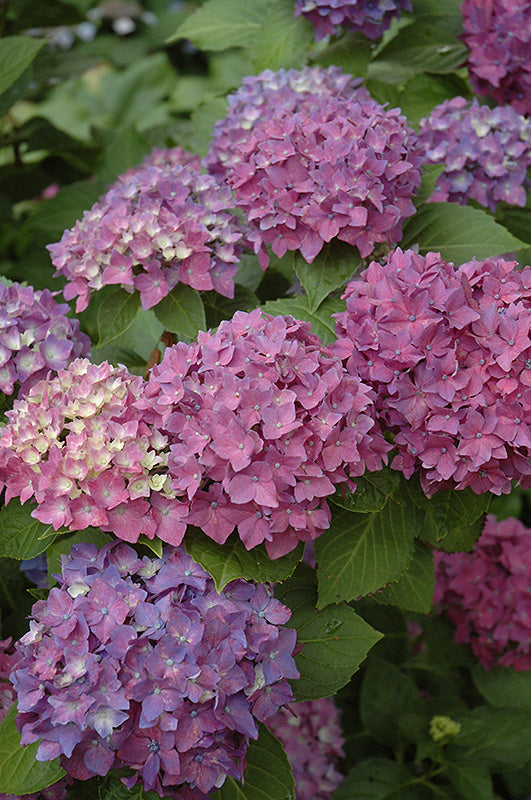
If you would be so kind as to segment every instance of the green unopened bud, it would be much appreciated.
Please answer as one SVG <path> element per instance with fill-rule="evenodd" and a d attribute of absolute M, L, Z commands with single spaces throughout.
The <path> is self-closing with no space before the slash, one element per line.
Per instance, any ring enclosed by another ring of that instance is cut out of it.
<path fill-rule="evenodd" d="M 434 742 L 442 745 L 446 744 L 460 733 L 462 728 L 461 724 L 457 722 L 449 717 L 440 715 L 436 715 L 430 720 L 429 733 Z"/>

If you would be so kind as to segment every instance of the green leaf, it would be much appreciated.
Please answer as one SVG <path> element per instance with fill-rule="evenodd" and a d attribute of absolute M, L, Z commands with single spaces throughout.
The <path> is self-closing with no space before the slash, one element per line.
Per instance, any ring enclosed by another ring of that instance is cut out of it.
<path fill-rule="evenodd" d="M 271 0 L 208 0 L 184 21 L 167 41 L 169 43 L 181 39 L 189 39 L 198 49 L 214 51 L 224 50 L 231 47 L 248 47 L 250 43 L 255 41 L 264 19 L 267 15 Z"/>
<path fill-rule="evenodd" d="M 251 741 L 246 756 L 247 765 L 242 784 L 229 777 L 218 791 L 213 794 L 219 800 L 294 800 L 295 796 L 294 781 L 290 765 L 285 752 L 280 742 L 264 725 L 260 724 L 258 741 Z"/>
<path fill-rule="evenodd" d="M 418 244 L 419 251 L 423 255 L 429 251 L 440 252 L 443 259 L 459 264 L 465 263 L 475 257 L 480 260 L 523 248 L 524 244 L 517 239 L 485 211 L 452 203 L 429 203 L 420 207 L 415 215 L 406 222 L 403 229 L 403 239 L 400 245 L 404 250 Z"/>
<path fill-rule="evenodd" d="M 326 531 L 316 540 L 315 551 L 318 568 L 319 594 L 319 607 L 342 600 L 349 601 L 375 591 L 397 578 L 411 560 L 413 549 L 413 539 L 419 526 L 420 516 L 414 507 L 410 508 L 389 500 L 380 511 L 364 514 L 354 513 L 334 508 L 330 529 Z"/>
<path fill-rule="evenodd" d="M 121 782 L 121 773 L 116 774 L 114 769 L 103 778 L 94 778 L 88 781 L 82 781 L 76 782 L 75 788 L 70 791 L 68 795 L 69 800 L 160 800 L 160 795 L 152 791 L 147 791 L 141 783 L 129 789 Z"/>
<path fill-rule="evenodd" d="M 98 307 L 97 316 L 97 321 L 99 340 L 97 346 L 100 347 L 118 338 L 132 326 L 140 307 L 140 297 L 138 292 L 130 293 L 121 288 L 116 288 L 108 295 Z"/>
<path fill-rule="evenodd" d="M 405 766 L 389 759 L 379 758 L 373 758 L 359 763 L 349 772 L 333 795 L 333 800 L 424 800 L 433 796 L 420 786 Z"/>
<path fill-rule="evenodd" d="M 198 330 L 206 330 L 205 313 L 200 293 L 183 283 L 180 283 L 154 307 L 155 315 L 167 331 L 174 333 L 180 338 L 190 340 L 195 338 Z"/>
<path fill-rule="evenodd" d="M 462 730 L 448 749 L 449 760 L 453 760 L 450 752 L 459 750 L 465 759 L 481 760 L 485 763 L 496 768 L 500 765 L 522 766 L 528 761 L 531 750 L 531 716 L 528 710 L 492 708 L 485 706 L 481 706 L 466 714 L 455 716 L 462 726 Z"/>
<path fill-rule="evenodd" d="M 253 60 L 254 67 L 257 72 L 267 69 L 277 71 L 281 68 L 296 68 L 302 65 L 307 48 L 314 38 L 314 28 L 303 16 L 295 18 L 293 11 L 293 0 L 270 0 L 267 12 L 254 42 L 248 42 L 247 47 L 252 46 Z"/>
<path fill-rule="evenodd" d="M 354 274 L 362 263 L 357 249 L 350 245 L 339 242 L 333 242 L 326 245 L 321 251 L 312 264 L 308 264 L 301 256 L 296 257 L 295 264 L 295 271 L 308 297 L 310 311 L 315 312 L 326 297 L 333 291 L 343 286 Z"/>
<path fill-rule="evenodd" d="M 395 495 L 396 491 L 401 485 L 400 473 L 386 467 L 376 472 L 366 472 L 362 477 L 356 477 L 356 489 L 353 493 L 343 485 L 339 487 L 334 495 L 330 497 L 331 502 L 344 509 L 358 513 L 375 512 L 382 509 L 390 496 Z"/>
<path fill-rule="evenodd" d="M 85 543 L 90 543 L 94 544 L 99 548 L 112 541 L 112 537 L 95 528 L 89 528 L 72 534 L 64 534 L 60 536 L 48 547 L 46 552 L 47 560 L 48 578 L 51 586 L 55 581 L 52 575 L 61 573 L 61 556 L 65 554 L 69 554 L 71 549 L 74 544 Z"/>
<path fill-rule="evenodd" d="M 288 626 L 296 629 L 299 643 L 305 645 L 295 659 L 301 678 L 292 685 L 298 701 L 331 696 L 348 682 L 374 644 L 382 638 L 382 634 L 370 626 L 349 606 L 343 603 L 328 606 L 320 611 L 315 608 L 317 598 L 314 571 L 302 563 L 286 582 L 276 589 L 275 595 L 293 611 Z"/>
<path fill-rule="evenodd" d="M 97 176 L 102 183 L 109 184 L 130 168 L 137 166 L 151 149 L 146 139 L 132 126 L 119 131 L 105 151 L 102 167 L 98 171 Z"/>
<path fill-rule="evenodd" d="M 42 523 L 32 517 L 31 513 L 35 506 L 27 504 L 22 506 L 18 498 L 13 498 L 8 505 L 3 507 L 0 512 L 0 557 L 9 557 L 21 560 L 32 558 L 43 552 L 50 543 L 49 537 L 54 535 L 53 527 Z"/>
<path fill-rule="evenodd" d="M 13 36 L 4 38 L 0 40 L 0 94 L 4 92 L 24 71 L 31 63 L 41 49 L 45 44 L 44 40 L 38 40 L 25 36 Z"/>
<path fill-rule="evenodd" d="M 401 736 L 398 726 L 398 720 L 401 713 L 418 709 L 420 698 L 419 692 L 413 680 L 392 663 L 376 657 L 371 657 L 366 667 L 361 690 L 360 701 L 360 716 L 362 724 L 376 740 L 385 745 L 395 748 Z"/>
<path fill-rule="evenodd" d="M 151 552 L 155 554 L 157 558 L 162 558 L 163 552 L 163 544 L 161 540 L 157 538 L 149 539 L 145 534 L 141 534 L 138 539 L 138 544 L 147 547 Z"/>
<path fill-rule="evenodd" d="M 461 761 L 458 760 L 450 762 L 444 772 L 444 776 L 455 788 L 463 800 L 494 800 L 492 780 L 488 772 L 482 763 L 475 763 L 466 758 Z"/>
<path fill-rule="evenodd" d="M 429 199 L 435 188 L 438 179 L 445 169 L 445 164 L 426 164 L 422 166 L 422 180 L 420 189 L 415 199 L 417 208 L 419 207 Z"/>
<path fill-rule="evenodd" d="M 38 742 L 25 746 L 20 745 L 20 735 L 17 729 L 15 720 L 17 715 L 16 703 L 13 704 L 0 724 L 0 786 L 5 794 L 23 795 L 35 793 L 55 783 L 67 773 L 60 766 L 59 759 L 42 762 L 36 760 L 36 753 L 39 746 Z"/>
<path fill-rule="evenodd" d="M 472 676 L 477 689 L 489 704 L 495 707 L 509 707 L 527 709 L 531 709 L 531 671 L 516 671 L 511 667 L 499 667 L 486 671 L 478 663 L 472 671 Z"/>
<path fill-rule="evenodd" d="M 231 319 L 234 314 L 237 310 L 249 311 L 260 306 L 260 301 L 256 294 L 249 288 L 235 284 L 234 299 L 226 298 L 216 292 L 208 292 L 204 297 L 204 306 L 207 328 L 217 327 L 222 320 Z"/>
<path fill-rule="evenodd" d="M 273 560 L 268 556 L 264 546 L 259 545 L 248 552 L 234 531 L 224 545 L 219 545 L 198 529 L 189 526 L 184 539 L 184 546 L 189 555 L 207 571 L 214 579 L 218 592 L 221 592 L 225 585 L 231 581 L 240 578 L 262 582 L 272 583 L 282 581 L 291 575 L 304 554 L 302 543 L 290 553 L 278 559 Z"/>
<path fill-rule="evenodd" d="M 262 311 L 272 315 L 291 315 L 297 319 L 311 322 L 313 332 L 326 344 L 335 340 L 335 321 L 331 315 L 345 311 L 345 302 L 338 298 L 326 298 L 315 312 L 311 310 L 308 297 L 305 295 L 292 298 L 269 301 L 262 305 Z"/>
<path fill-rule="evenodd" d="M 368 65 L 371 59 L 373 50 L 373 42 L 367 37 L 360 33 L 344 33 L 338 41 L 333 41 L 326 49 L 315 55 L 315 60 L 320 66 L 324 67 L 340 65 L 344 71 L 354 76 L 361 77 L 366 75 Z"/>
<path fill-rule="evenodd" d="M 432 549 L 417 543 L 411 560 L 406 569 L 395 582 L 373 595 L 373 599 L 382 605 L 395 605 L 405 610 L 425 614 L 429 613 L 432 607 L 435 579 L 433 554 Z"/>
<path fill-rule="evenodd" d="M 30 215 L 24 225 L 24 229 L 31 231 L 37 230 L 46 232 L 49 241 L 58 241 L 61 237 L 64 230 L 73 227 L 76 221 L 81 218 L 85 210 L 91 207 L 103 193 L 105 186 L 97 181 L 78 181 L 62 188 L 54 197 L 39 205 L 34 213 Z"/>
<path fill-rule="evenodd" d="M 368 77 L 392 83 L 400 83 L 424 72 L 443 74 L 452 72 L 467 59 L 468 51 L 465 45 L 456 38 L 462 33 L 462 19 L 460 14 L 449 16 L 424 16 L 403 27 L 393 39 L 379 51 L 377 57 L 369 64 Z"/>
<path fill-rule="evenodd" d="M 419 536 L 424 540 L 449 552 L 471 550 L 482 530 L 484 515 L 488 508 L 491 496 L 489 493 L 478 495 L 468 488 L 463 490 L 441 490 L 428 499 L 423 492 L 416 474 L 406 484 L 407 492 L 412 502 L 426 513 L 425 522 Z"/>

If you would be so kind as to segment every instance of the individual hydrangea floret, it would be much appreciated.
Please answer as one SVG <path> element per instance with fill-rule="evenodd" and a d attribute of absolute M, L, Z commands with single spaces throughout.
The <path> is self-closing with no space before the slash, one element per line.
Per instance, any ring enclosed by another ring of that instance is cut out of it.
<path fill-rule="evenodd" d="M 288 251 L 299 250 L 306 261 L 311 263 L 327 241 L 337 238 L 357 247 L 362 257 L 368 256 L 379 242 L 393 243 L 402 239 L 402 221 L 415 212 L 412 197 L 420 187 L 423 150 L 416 135 L 398 109 L 386 109 L 362 91 L 346 91 L 348 84 L 335 93 L 326 89 L 298 104 L 275 105 L 268 114 L 254 121 L 244 140 L 239 134 L 230 143 L 229 157 L 224 161 L 225 179 L 233 190 L 236 203 L 254 230 L 255 250 L 259 251 L 260 243 L 269 245 L 276 256 L 281 257 Z M 222 154 L 217 140 L 220 133 L 223 147 L 229 131 L 222 124 L 214 136 L 213 150 L 220 158 Z M 229 109 L 229 120 L 233 118 L 235 110 Z"/>
<path fill-rule="evenodd" d="M 239 88 L 227 96 L 228 110 L 225 117 L 215 123 L 213 138 L 204 162 L 209 173 L 224 176 L 233 166 L 241 161 L 241 150 L 248 142 L 255 125 L 275 116 L 279 109 L 295 113 L 305 108 L 310 108 L 317 99 L 325 96 L 339 99 L 370 98 L 368 92 L 361 86 L 362 80 L 354 78 L 337 67 L 331 66 L 325 69 L 305 67 L 300 70 L 289 70 L 281 69 L 276 72 L 267 69 L 255 76 L 244 77 Z"/>
<path fill-rule="evenodd" d="M 456 97 L 437 106 L 419 124 L 419 138 L 426 149 L 426 164 L 444 164 L 444 169 L 428 202 L 447 201 L 465 204 L 468 198 L 474 199 L 494 213 L 500 201 L 514 205 L 525 206 L 529 183 L 527 172 L 531 162 L 531 121 L 520 115 L 511 106 L 491 108 L 479 104 L 476 98 L 469 104 L 463 97 Z"/>
<path fill-rule="evenodd" d="M 68 280 L 63 294 L 67 300 L 77 297 L 76 309 L 79 313 L 87 307 L 91 292 L 114 283 L 131 292 L 137 289 L 144 310 L 158 304 L 180 282 L 199 290 L 213 290 L 227 297 L 233 297 L 235 275 L 239 258 L 243 250 L 245 225 L 229 210 L 233 205 L 230 189 L 213 176 L 200 174 L 192 165 L 176 165 L 138 168 L 123 176 L 108 191 L 70 230 L 65 231 L 60 242 L 48 246 L 57 273 Z"/>
<path fill-rule="evenodd" d="M 211 577 L 180 548 L 166 548 L 161 558 L 140 558 L 130 546 L 113 542 L 98 551 L 94 544 L 75 545 L 63 561 L 59 585 L 51 589 L 48 599 L 34 604 L 30 629 L 17 646 L 22 659 L 10 676 L 17 693 L 19 728 L 23 745 L 40 741 L 36 759 L 44 761 L 59 757 L 69 776 L 83 780 L 128 766 L 134 772 L 123 780 L 129 789 L 138 783 L 164 797 L 206 800 L 209 793 L 222 786 L 227 776 L 242 779 L 248 742 L 258 736 L 257 722 L 266 720 L 293 698 L 288 680 L 299 678 L 293 657 L 297 633 L 284 626 L 292 612 L 273 597 L 269 587 L 235 580 L 218 593 Z"/>
<path fill-rule="evenodd" d="M 475 93 L 483 95 L 491 94 L 495 102 L 501 105 L 511 104 L 518 113 L 527 115 L 531 113 L 531 62 L 529 58 L 529 49 L 531 45 L 531 27 L 529 23 L 531 8 L 530 0 L 465 0 L 460 7 L 463 18 L 463 33 L 461 37 L 470 52 L 467 64 L 471 83 Z"/>
<path fill-rule="evenodd" d="M 295 16 L 304 16 L 314 25 L 316 42 L 327 36 L 332 36 L 337 33 L 339 27 L 343 27 L 350 31 L 359 32 L 372 39 L 379 38 L 389 27 L 393 18 L 400 16 L 402 10 L 412 12 L 412 6 L 410 0 L 295 0 Z"/>
<path fill-rule="evenodd" d="M 455 627 L 455 639 L 457 643 L 468 643 L 486 671 L 498 665 L 515 668 L 518 672 L 531 670 L 531 597 L 529 591 L 529 576 L 531 572 L 531 530 L 514 517 L 498 522 L 493 515 L 488 515 L 482 534 L 471 553 L 453 553 L 435 552 L 436 579 L 434 601 Z"/>
<path fill-rule="evenodd" d="M 216 332 L 199 333 L 197 344 L 180 343 L 166 350 L 161 364 L 154 367 L 140 405 L 147 421 L 169 438 L 168 470 L 171 488 L 187 508 L 185 519 L 219 543 L 224 543 L 237 525 L 239 536 L 248 550 L 263 542 L 272 559 L 293 550 L 299 542 L 315 539 L 329 525 L 330 513 L 325 498 L 334 492 L 336 485 L 370 470 L 380 469 L 388 447 L 373 417 L 371 391 L 357 376 L 347 374 L 341 363 L 311 331 L 311 324 L 288 317 L 263 317 L 259 309 L 249 313 L 237 312 L 231 321 L 223 321 Z"/>
<path fill-rule="evenodd" d="M 94 365 L 85 359 L 78 359 L 55 377 L 36 384 L 25 398 L 16 401 L 0 438 L 0 484 L 6 487 L 6 502 L 17 495 L 23 503 L 33 497 L 38 504 L 32 515 L 57 529 L 64 526 L 74 530 L 95 526 L 135 543 L 141 533 L 153 538 L 156 532 L 160 538 L 174 544 L 180 544 L 185 527 L 177 518 L 179 510 L 167 480 L 160 472 L 165 468 L 167 439 L 143 421 L 135 406 L 144 389 L 143 378 L 130 375 L 125 367 L 115 368 L 106 363 Z M 156 497 L 149 501 L 152 491 Z"/>
<path fill-rule="evenodd" d="M 339 712 L 331 698 L 293 703 L 280 709 L 278 713 L 267 722 L 268 727 L 280 740 L 285 750 L 293 772 L 297 800 L 329 800 L 344 777 L 337 769 L 339 760 L 344 757 L 343 746 L 345 742 L 342 734 L 339 717 Z"/>
<path fill-rule="evenodd" d="M 345 291 L 347 310 L 337 316 L 335 353 L 378 393 L 375 403 L 380 422 L 392 432 L 397 453 L 391 465 L 409 477 L 419 471 L 423 488 L 428 497 L 441 488 L 471 489 L 475 492 L 510 493 L 512 481 L 531 487 L 531 343 L 531 268 L 516 269 L 516 263 L 497 258 L 466 263 L 456 269 L 436 252 L 422 256 L 410 250 L 403 252 L 399 249 L 390 252 L 385 264 L 374 262 Z"/>
<path fill-rule="evenodd" d="M 54 294 L 47 289 L 38 290 L 14 282 L 9 285 L 0 282 L 0 391 L 7 395 L 13 394 L 18 386 L 20 394 L 24 394 L 38 381 L 50 372 L 54 373 L 67 366 L 76 357 L 88 354 L 91 342 L 86 335 L 80 332 L 79 321 L 65 316 L 70 310 L 68 304 L 55 302 Z"/>

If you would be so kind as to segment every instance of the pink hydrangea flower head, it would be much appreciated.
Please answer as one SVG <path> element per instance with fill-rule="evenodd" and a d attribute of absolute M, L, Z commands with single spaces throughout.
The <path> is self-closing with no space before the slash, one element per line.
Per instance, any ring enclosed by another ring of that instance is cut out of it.
<path fill-rule="evenodd" d="M 428 497 L 441 488 L 471 489 L 477 493 L 489 491 L 498 494 L 511 492 L 511 481 L 530 487 L 531 423 L 531 268 L 515 269 L 517 263 L 498 258 L 470 262 L 456 268 L 437 253 L 422 255 L 397 248 L 389 253 L 385 264 L 372 262 L 357 280 L 350 282 L 344 295 L 347 310 L 337 315 L 335 353 L 377 392 L 376 409 L 382 424 L 394 433 L 395 456 L 391 465 L 409 477 L 419 471 L 423 488 Z"/>
<path fill-rule="evenodd" d="M 17 400 L 8 415 L 8 424 L 3 428 L 0 449 L 0 481 L 6 488 L 6 501 L 18 495 L 23 503 L 32 497 L 38 504 L 33 516 L 57 529 L 61 527 L 77 530 L 93 525 L 129 541 L 136 541 L 141 533 L 153 538 L 155 531 L 166 541 L 179 544 L 186 526 L 176 518 L 179 502 L 172 505 L 172 527 L 157 524 L 158 515 L 164 515 L 174 495 L 161 471 L 165 468 L 167 439 L 143 422 L 135 406 L 144 389 L 143 378 L 130 375 L 125 367 L 115 368 L 106 363 L 95 365 L 84 359 L 77 359 L 65 370 L 60 370 L 56 377 L 43 380 L 33 387 L 25 398 Z M 148 501 L 152 492 L 157 496 L 153 501 Z"/>
<path fill-rule="evenodd" d="M 475 93 L 492 96 L 495 102 L 501 105 L 512 105 L 518 113 L 527 115 L 531 114 L 531 68 L 528 55 L 531 42 L 531 30 L 529 24 L 529 18 L 531 7 L 529 0 L 489 0 L 485 2 L 478 0 L 464 0 L 460 8 L 463 18 L 463 33 L 461 37 L 469 51 L 468 66 L 470 80 Z"/>
<path fill-rule="evenodd" d="M 455 627 L 455 639 L 457 643 L 468 643 L 484 668 L 488 670 L 498 665 L 514 668 L 517 672 L 531 670 L 531 601 L 528 590 L 531 567 L 531 530 L 514 517 L 498 522 L 493 515 L 488 515 L 482 534 L 471 553 L 453 553 L 435 552 L 436 578 L 434 602 Z"/>
<path fill-rule="evenodd" d="M 527 172 L 531 162 L 531 121 L 518 113 L 510 106 L 499 106 L 492 109 L 485 105 L 480 105 L 475 97 L 469 105 L 463 97 L 456 97 L 437 106 L 419 124 L 419 138 L 426 149 L 426 164 L 444 164 L 444 170 L 437 181 L 435 189 L 428 202 L 447 201 L 465 204 L 468 198 L 474 199 L 494 212 L 501 201 L 514 205 L 525 206 L 529 183 Z"/>
<path fill-rule="evenodd" d="M 295 0 L 295 16 L 304 16 L 314 25 L 316 41 L 338 33 L 338 28 L 342 27 L 351 31 L 359 32 L 372 39 L 379 38 L 389 27 L 393 18 L 400 16 L 402 10 L 412 11 L 412 6 L 410 0 Z"/>
<path fill-rule="evenodd" d="M 402 238 L 402 221 L 416 211 L 411 198 L 420 187 L 423 150 L 416 135 L 398 109 L 386 109 L 361 90 L 341 91 L 335 93 L 323 91 L 296 106 L 278 104 L 255 122 L 245 136 L 231 141 L 230 157 L 224 163 L 226 181 L 233 189 L 235 200 L 252 227 L 256 252 L 261 244 L 270 245 L 275 256 L 282 257 L 287 251 L 298 250 L 309 264 L 313 261 L 325 243 L 337 238 L 357 247 L 362 257 L 368 256 L 379 242 L 394 243 Z M 215 133 L 213 149 L 217 149 Z"/>
<path fill-rule="evenodd" d="M 344 757 L 343 746 L 345 742 L 342 734 L 338 710 L 333 701 L 329 698 L 316 700 L 292 703 L 287 707 L 283 707 L 266 724 L 283 745 L 294 775 L 297 800 L 329 800 L 344 777 L 337 769 L 339 760 Z"/>
<path fill-rule="evenodd" d="M 213 176 L 201 174 L 191 165 L 148 166 L 132 170 L 112 185 L 105 195 L 69 230 L 65 231 L 60 242 L 48 246 L 56 273 L 67 278 L 64 295 L 67 300 L 77 297 L 76 310 L 81 311 L 87 307 L 91 292 L 115 283 L 129 291 L 139 291 L 143 309 L 147 309 L 157 304 L 180 282 L 199 290 L 213 290 L 232 298 L 237 263 L 243 250 L 245 225 L 227 209 L 233 205 L 230 189 Z"/>
<path fill-rule="evenodd" d="M 75 358 L 88 354 L 90 346 L 90 339 L 79 330 L 79 321 L 65 316 L 70 310 L 67 304 L 55 302 L 54 294 L 48 290 L 35 290 L 30 286 L 24 286 L 19 283 L 4 284 L 0 281 L 0 391 L 7 395 L 13 394 L 18 387 L 20 394 L 24 394 L 37 382 L 49 373 L 54 373 L 65 367 Z"/>
<path fill-rule="evenodd" d="M 18 697 L 18 724 L 23 745 L 40 740 L 37 759 L 45 761 L 58 757 L 69 776 L 81 780 L 127 767 L 134 773 L 123 781 L 130 788 L 138 783 L 164 797 L 206 800 L 210 792 L 222 786 L 227 776 L 242 779 L 249 740 L 258 738 L 258 723 L 276 714 L 281 704 L 293 700 L 288 681 L 299 677 L 293 658 L 296 632 L 284 626 L 291 612 L 273 597 L 270 587 L 235 580 L 218 593 L 211 577 L 180 548 L 167 547 L 160 559 L 139 558 L 132 548 L 122 543 L 112 543 L 99 550 L 93 545 L 75 545 L 63 561 L 59 585 L 51 590 L 48 599 L 33 605 L 31 629 L 17 645 L 21 660 L 10 675 Z"/>
<path fill-rule="evenodd" d="M 138 404 L 148 422 L 169 439 L 168 471 L 170 486 L 188 510 L 184 519 L 218 542 L 223 544 L 235 528 L 248 550 L 264 541 L 270 557 L 276 558 L 294 549 L 299 542 L 315 539 L 329 524 L 330 512 L 325 498 L 334 492 L 335 485 L 366 471 L 380 469 L 388 447 L 373 419 L 372 394 L 357 376 L 347 374 L 341 363 L 312 332 L 309 324 L 290 317 L 262 315 L 259 309 L 249 313 L 237 312 L 231 320 L 222 322 L 216 332 L 199 333 L 197 342 L 189 345 L 181 343 L 166 349 L 161 365 L 154 366 L 143 397 Z"/>

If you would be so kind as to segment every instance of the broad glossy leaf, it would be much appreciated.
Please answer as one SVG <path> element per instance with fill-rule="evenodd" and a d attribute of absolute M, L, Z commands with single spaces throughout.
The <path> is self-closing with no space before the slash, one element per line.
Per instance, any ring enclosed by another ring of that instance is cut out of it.
<path fill-rule="evenodd" d="M 47 233 L 50 242 L 59 240 L 64 230 L 73 226 L 82 216 L 84 211 L 88 209 L 95 203 L 105 190 L 105 185 L 97 181 L 78 181 L 63 188 L 52 198 L 37 207 L 34 213 L 30 215 L 24 227 L 31 231 L 37 228 Z"/>
<path fill-rule="evenodd" d="M 301 544 L 292 552 L 281 558 L 273 560 L 268 556 L 264 546 L 260 545 L 248 551 L 234 532 L 224 545 L 219 545 L 200 530 L 195 528 L 189 527 L 185 535 L 184 546 L 189 555 L 207 571 L 213 577 L 218 591 L 222 590 L 227 583 L 238 578 L 262 582 L 272 583 L 282 581 L 292 574 L 303 555 L 303 545 Z"/>
<path fill-rule="evenodd" d="M 427 614 L 432 608 L 435 579 L 433 553 L 431 547 L 417 543 L 411 560 L 405 570 L 398 576 L 397 580 L 373 595 L 373 599 L 382 605 L 395 605 L 408 611 Z"/>
<path fill-rule="evenodd" d="M 420 207 L 415 215 L 406 222 L 403 229 L 403 239 L 400 245 L 404 250 L 418 244 L 420 253 L 424 254 L 429 251 L 440 252 L 443 259 L 459 265 L 474 258 L 483 259 L 523 248 L 524 244 L 510 233 L 485 211 L 452 203 L 429 203 Z"/>
<path fill-rule="evenodd" d="M 315 550 L 318 567 L 319 595 L 319 607 L 344 600 L 349 601 L 376 591 L 398 577 L 410 561 L 413 553 L 413 540 L 418 531 L 421 516 L 414 507 L 402 506 L 390 499 L 381 510 L 364 514 L 354 513 L 334 507 L 330 530 L 325 531 L 316 541 Z"/>
<path fill-rule="evenodd" d="M 360 701 L 360 717 L 363 725 L 377 741 L 394 748 L 398 743 L 401 736 L 398 726 L 398 721 L 401 714 L 417 710 L 420 698 L 419 692 L 414 681 L 391 662 L 371 656 L 366 667 L 361 690 Z"/>
<path fill-rule="evenodd" d="M 487 671 L 477 664 L 472 671 L 472 676 L 477 689 L 489 704 L 495 707 L 509 707 L 527 709 L 531 709 L 531 671 L 516 671 L 511 667 L 500 667 Z"/>
<path fill-rule="evenodd" d="M 24 795 L 35 793 L 55 783 L 67 773 L 60 767 L 59 758 L 52 761 L 40 762 L 36 760 L 36 754 L 39 742 L 23 747 L 20 743 L 20 738 L 15 721 L 17 714 L 15 702 L 9 709 L 6 715 L 0 724 L 0 786 L 5 794 Z"/>
<path fill-rule="evenodd" d="M 199 49 L 214 51 L 224 50 L 233 47 L 248 47 L 256 38 L 268 11 L 270 0 L 208 0 L 185 20 L 168 40 L 168 44 L 181 38 L 188 39 Z"/>
<path fill-rule="evenodd" d="M 98 172 L 98 179 L 104 183 L 109 184 L 131 167 L 137 166 L 151 149 L 145 138 L 132 125 L 125 129 L 119 130 L 105 152 L 102 166 Z"/>
<path fill-rule="evenodd" d="M 205 330 L 206 326 L 204 308 L 200 293 L 183 283 L 180 283 L 154 307 L 155 315 L 167 331 L 174 333 L 179 337 L 190 340 L 195 338 L 199 330 Z"/>
<path fill-rule="evenodd" d="M 247 765 L 243 783 L 238 782 L 231 778 L 227 778 L 220 790 L 215 792 L 213 796 L 222 800 L 295 800 L 294 780 L 289 762 L 282 746 L 278 740 L 264 725 L 259 724 L 259 738 L 255 741 L 251 741 L 246 755 Z"/>
<path fill-rule="evenodd" d="M 131 327 L 140 308 L 140 297 L 138 292 L 130 293 L 121 288 L 116 288 L 109 294 L 98 307 L 97 316 L 98 335 L 99 335 L 98 347 L 108 343 L 121 336 Z"/>
<path fill-rule="evenodd" d="M 389 759 L 379 758 L 373 758 L 359 763 L 349 772 L 333 795 L 333 800 L 429 800 L 432 795 L 423 787 L 418 784 L 415 777 L 409 771 L 406 766 Z"/>
<path fill-rule="evenodd" d="M 253 61 L 256 72 L 268 69 L 276 71 L 282 68 L 296 68 L 301 67 L 305 59 L 307 47 L 314 40 L 314 32 L 313 27 L 304 17 L 294 18 L 292 0 L 269 0 L 268 9 L 254 42 L 248 42 L 248 46 L 252 44 Z"/>
<path fill-rule="evenodd" d="M 331 696 L 348 682 L 374 644 L 382 638 L 382 634 L 370 626 L 349 606 L 343 603 L 328 606 L 320 611 L 316 609 L 317 596 L 314 571 L 302 563 L 288 580 L 275 591 L 275 595 L 293 611 L 288 625 L 297 630 L 298 641 L 305 645 L 295 659 L 301 678 L 291 685 L 298 700 L 314 699 Z"/>
<path fill-rule="evenodd" d="M 362 263 L 357 249 L 345 243 L 333 242 L 326 245 L 321 251 L 312 264 L 308 264 L 298 253 L 295 258 L 295 271 L 307 295 L 310 311 L 315 312 L 326 297 L 333 291 L 343 286 L 354 274 Z"/>
<path fill-rule="evenodd" d="M 0 510 L 0 557 L 9 557 L 19 560 L 32 558 L 43 552 L 50 543 L 54 533 L 53 527 L 42 523 L 32 517 L 31 513 L 36 505 L 28 503 L 22 506 L 18 498 L 14 498 Z"/>
<path fill-rule="evenodd" d="M 481 706 L 466 714 L 455 716 L 462 726 L 462 731 L 453 742 L 448 754 L 451 760 L 451 749 L 459 750 L 464 758 L 481 760 L 487 765 L 503 765 L 522 766 L 528 761 L 531 750 L 531 716 L 528 710 L 501 708 L 491 708 L 487 706 Z"/>
<path fill-rule="evenodd" d="M 356 488 L 354 492 L 350 492 L 345 485 L 339 487 L 334 495 L 330 499 L 332 503 L 347 510 L 362 513 L 379 511 L 384 507 L 389 497 L 393 496 L 396 502 L 400 502 L 400 497 L 398 493 L 401 483 L 400 474 L 396 471 L 385 467 L 381 470 L 376 472 L 366 472 L 363 476 L 355 478 Z"/>
<path fill-rule="evenodd" d="M 338 298 L 328 298 L 324 300 L 316 311 L 312 311 L 310 307 L 308 297 L 304 295 L 292 298 L 270 301 L 262 305 L 262 311 L 272 315 L 291 315 L 300 320 L 311 322 L 313 332 L 326 344 L 335 340 L 335 321 L 331 316 L 345 310 L 345 302 Z"/>
<path fill-rule="evenodd" d="M 217 327 L 222 320 L 231 318 L 237 310 L 249 311 L 260 306 L 260 301 L 254 292 L 245 286 L 235 285 L 234 299 L 226 298 L 214 292 L 209 292 L 204 295 L 204 308 L 207 328 Z"/>
<path fill-rule="evenodd" d="M 451 761 L 444 772 L 444 776 L 454 787 L 459 792 L 459 797 L 465 800 L 494 800 L 492 780 L 489 773 L 481 762 L 476 763 L 468 757 L 460 760 Z"/>
<path fill-rule="evenodd" d="M 4 92 L 24 71 L 32 62 L 45 43 L 44 40 L 35 39 L 27 36 L 12 36 L 0 39 L 0 94 Z"/>

